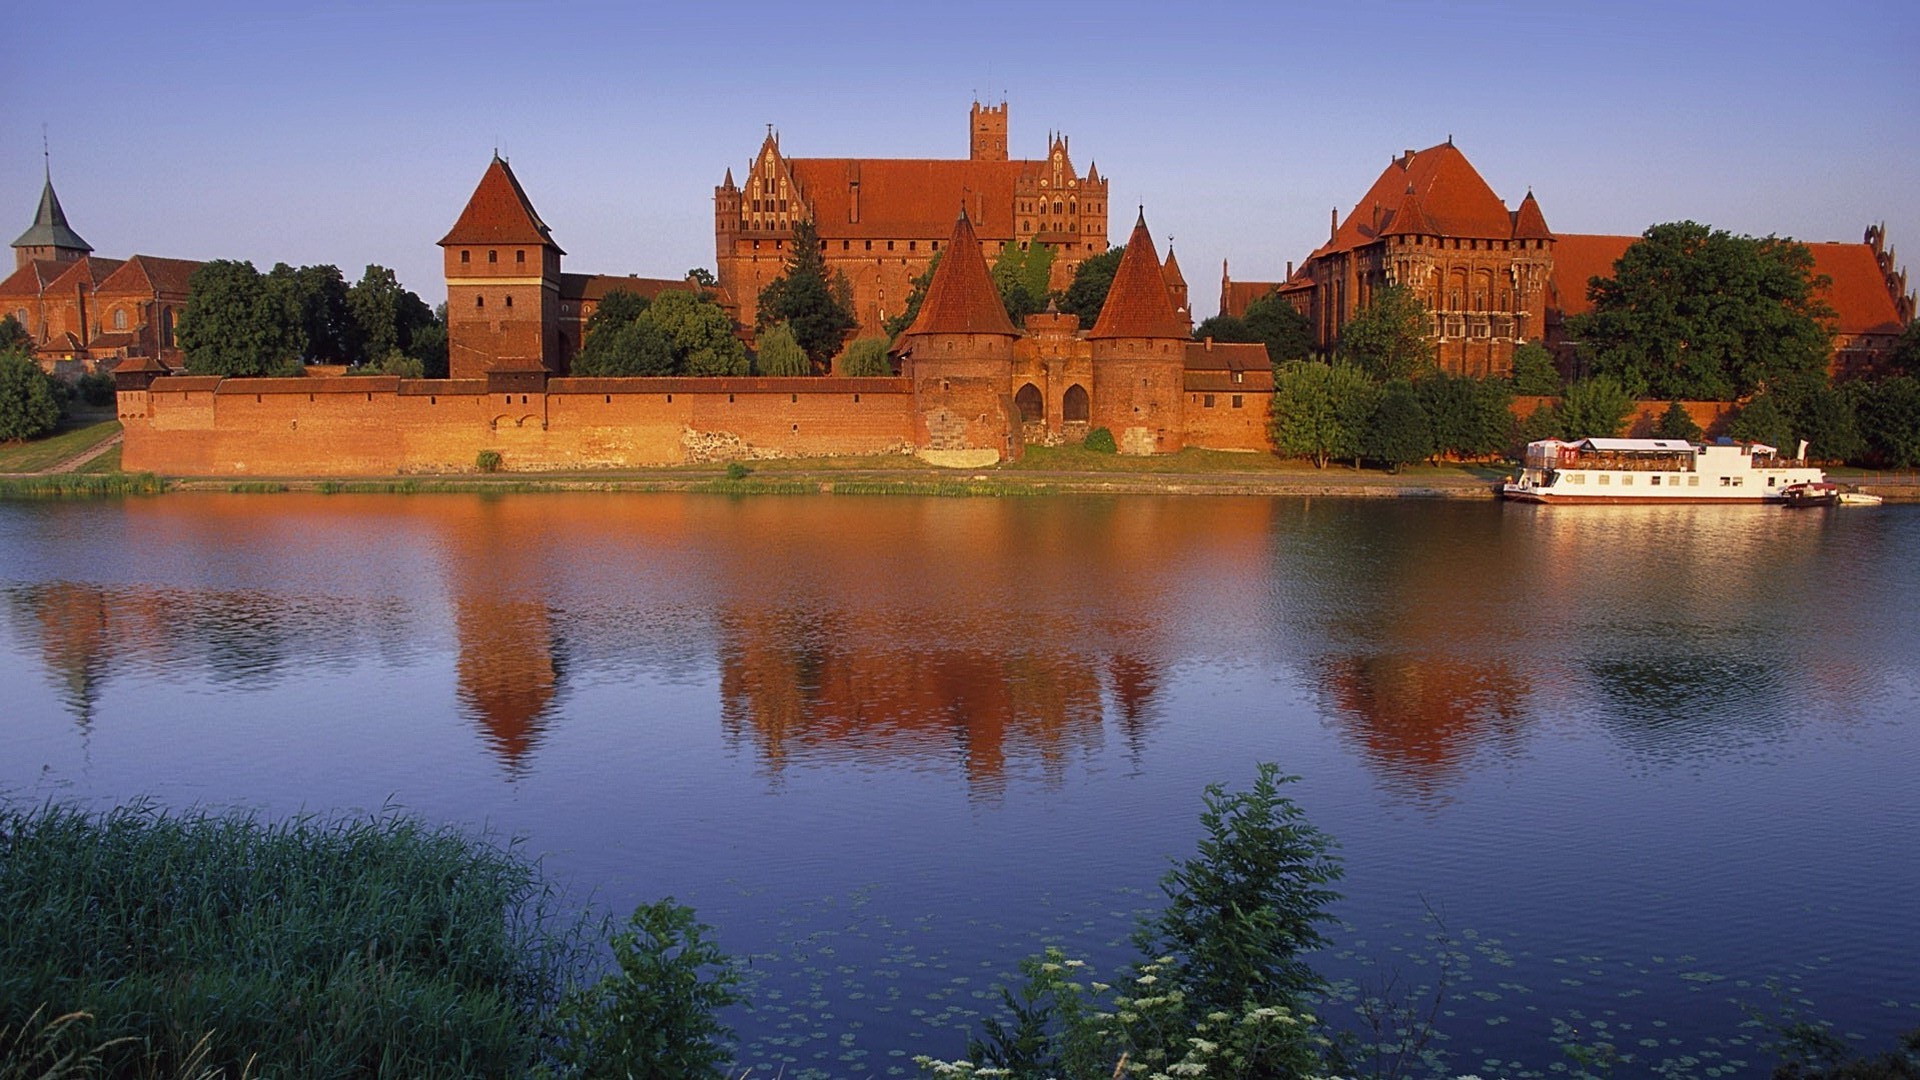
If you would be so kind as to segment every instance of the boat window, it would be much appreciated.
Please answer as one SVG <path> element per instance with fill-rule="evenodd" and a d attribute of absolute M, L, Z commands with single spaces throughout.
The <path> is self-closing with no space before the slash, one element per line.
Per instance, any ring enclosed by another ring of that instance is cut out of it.
<path fill-rule="evenodd" d="M 1719 478 L 1720 482 L 1720 486 L 1732 486 L 1732 478 L 1727 476 L 1722 476 Z"/>
<path fill-rule="evenodd" d="M 1632 486 L 1634 478 L 1631 474 L 1622 475 L 1622 486 Z"/>
<path fill-rule="evenodd" d="M 1767 486 L 1771 487 L 1775 486 L 1776 478 L 1769 476 L 1767 479 Z"/>
<path fill-rule="evenodd" d="M 1687 477 L 1688 482 L 1688 486 L 1692 487 L 1699 486 L 1699 477 L 1696 475 L 1691 475 Z"/>
<path fill-rule="evenodd" d="M 1744 477 L 1733 477 L 1732 482 L 1733 486 L 1743 486 Z"/>
<path fill-rule="evenodd" d="M 1585 480 L 1585 475 L 1575 473 L 1570 478 L 1572 483 L 1577 484 L 1584 484 Z"/>
<path fill-rule="evenodd" d="M 1608 485 L 1610 482 L 1610 474 L 1604 473 L 1599 473 L 1597 476 L 1597 482 L 1601 485 Z"/>
<path fill-rule="evenodd" d="M 1659 486 L 1662 482 L 1662 477 L 1656 474 L 1651 476 L 1649 479 L 1652 486 Z"/>

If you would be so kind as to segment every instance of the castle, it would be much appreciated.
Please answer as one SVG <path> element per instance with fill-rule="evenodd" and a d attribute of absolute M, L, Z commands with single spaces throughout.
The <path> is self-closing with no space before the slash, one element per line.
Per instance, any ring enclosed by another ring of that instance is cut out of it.
<path fill-rule="evenodd" d="M 1171 255 L 1164 266 L 1140 215 L 1099 319 L 1083 331 L 1076 316 L 1047 311 L 1016 329 L 999 297 L 969 204 L 957 202 L 918 315 L 897 342 L 898 376 L 581 378 L 564 374 L 596 299 L 612 288 L 698 288 L 693 282 L 570 275 L 561 270 L 562 251 L 508 164 L 496 155 L 441 245 L 447 278 L 451 378 L 431 380 L 375 376 L 236 378 L 166 374 L 158 365 L 126 364 L 117 372 L 124 468 L 182 475 L 363 475 L 471 470 L 483 450 L 497 453 L 508 469 L 612 468 L 765 457 L 912 452 L 935 463 L 972 468 L 1018 457 L 1028 441 L 1068 441 L 1105 426 L 1125 453 L 1163 453 L 1189 446 L 1264 451 L 1272 378 L 1263 346 L 1191 342 L 1183 279 Z"/>
<path fill-rule="evenodd" d="M 739 300 L 742 321 L 752 326 L 759 292 L 784 271 L 795 224 L 812 220 L 830 273 L 842 273 L 852 287 L 854 310 L 863 334 L 879 334 L 885 321 L 904 310 L 915 278 L 921 276 L 951 229 L 954 211 L 964 206 L 978 238 L 994 250 L 1008 242 L 1044 245 L 1053 251 L 1050 289 L 1064 289 L 1084 260 L 1107 250 L 1109 183 L 1091 162 L 1084 176 L 1076 172 L 1066 135 L 1051 134 L 1044 160 L 1009 160 L 1008 105 L 984 106 L 975 101 L 970 112 L 970 155 L 965 159 L 802 158 L 786 156 L 771 126 L 748 169 L 744 185 L 736 184 L 730 167 L 714 194 L 717 277 L 722 287 Z"/>
<path fill-rule="evenodd" d="M 1437 364 L 1449 373 L 1479 376 L 1508 374 L 1517 345 L 1539 340 L 1570 364 L 1573 350 L 1565 320 L 1590 309 L 1586 285 L 1592 276 L 1612 276 L 1614 263 L 1638 237 L 1553 233 L 1531 190 L 1511 212 L 1450 139 L 1441 145 L 1396 156 L 1343 221 L 1334 210 L 1328 239 L 1280 282 L 1234 281 L 1222 265 L 1221 314 L 1241 315 L 1256 298 L 1281 296 L 1310 319 L 1317 349 L 1332 350 L 1343 327 L 1388 283 L 1409 287 L 1432 316 Z M 1815 273 L 1831 279 L 1823 297 L 1835 312 L 1836 345 L 1829 369 L 1836 377 L 1871 372 L 1884 362 L 1906 322 L 1913 318 L 1915 302 L 1878 226 L 1859 244 L 1811 243 Z"/>

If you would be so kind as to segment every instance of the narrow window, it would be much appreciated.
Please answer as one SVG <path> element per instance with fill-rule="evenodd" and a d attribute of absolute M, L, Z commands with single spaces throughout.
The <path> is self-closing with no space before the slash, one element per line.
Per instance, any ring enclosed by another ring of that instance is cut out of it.
<path fill-rule="evenodd" d="M 1215 407 L 1215 395 L 1211 394 L 1206 394 L 1203 398 L 1203 407 L 1207 408 L 1211 408 Z"/>
<path fill-rule="evenodd" d="M 489 250 L 488 255 L 488 261 L 490 264 L 498 262 L 497 254 L 497 250 Z"/>
<path fill-rule="evenodd" d="M 1232 395 L 1232 407 L 1236 409 L 1242 408 L 1244 404 L 1243 395 Z"/>
<path fill-rule="evenodd" d="M 513 307 L 513 297 L 509 295 L 504 298 L 504 306 L 510 309 Z"/>
<path fill-rule="evenodd" d="M 524 264 L 525 260 L 525 249 L 516 249 L 516 263 Z"/>
<path fill-rule="evenodd" d="M 460 253 L 460 262 L 464 264 L 470 263 L 470 250 L 463 249 Z"/>
<path fill-rule="evenodd" d="M 484 308 L 484 296 L 476 295 L 475 299 L 476 301 L 476 308 Z"/>

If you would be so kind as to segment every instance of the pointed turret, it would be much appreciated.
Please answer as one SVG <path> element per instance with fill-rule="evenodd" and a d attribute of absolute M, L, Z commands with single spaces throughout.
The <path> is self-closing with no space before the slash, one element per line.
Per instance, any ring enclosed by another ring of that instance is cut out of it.
<path fill-rule="evenodd" d="M 1188 298 L 1188 287 L 1180 268 L 1170 241 L 1165 262 L 1162 265 L 1162 276 L 1177 315 L 1190 324 L 1192 320 Z"/>
<path fill-rule="evenodd" d="M 550 230 L 539 217 L 507 162 L 496 154 L 454 226 L 438 244 L 444 247 L 461 244 L 524 244 L 549 246 L 564 254 L 551 239 Z"/>
<path fill-rule="evenodd" d="M 16 250 L 16 268 L 34 260 L 70 261 L 80 259 L 92 251 L 92 247 L 70 227 L 51 182 L 49 170 L 44 181 L 43 189 L 33 224 L 10 245 Z"/>
<path fill-rule="evenodd" d="M 1515 214 L 1513 237 L 1517 239 L 1544 240 L 1554 239 L 1531 189 L 1529 189 L 1519 209 Z"/>
<path fill-rule="evenodd" d="M 1012 338 L 1018 335 L 995 288 L 981 247 L 964 207 L 925 294 L 915 322 L 904 332 L 906 337 L 936 334 L 995 334 Z"/>
<path fill-rule="evenodd" d="M 722 187 L 726 190 L 731 191 L 737 190 L 737 186 L 733 177 L 729 166 L 726 170 Z"/>
<path fill-rule="evenodd" d="M 1438 231 L 1424 210 L 1417 194 L 1411 184 L 1407 188 L 1387 227 L 1381 233 L 1382 237 L 1401 236 L 1438 236 Z"/>
<path fill-rule="evenodd" d="M 1176 312 L 1142 210 L 1126 246 L 1100 314 L 1089 334 L 1089 339 L 1116 338 L 1186 338 L 1188 331 Z"/>

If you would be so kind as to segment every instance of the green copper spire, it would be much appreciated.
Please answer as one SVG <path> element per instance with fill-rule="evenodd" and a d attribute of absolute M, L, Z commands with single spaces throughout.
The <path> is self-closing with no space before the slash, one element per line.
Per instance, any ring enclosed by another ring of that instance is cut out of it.
<path fill-rule="evenodd" d="M 48 247 L 73 250 L 83 254 L 91 252 L 91 246 L 71 229 L 51 183 L 49 170 L 33 225 L 11 244 L 13 248 Z"/>

